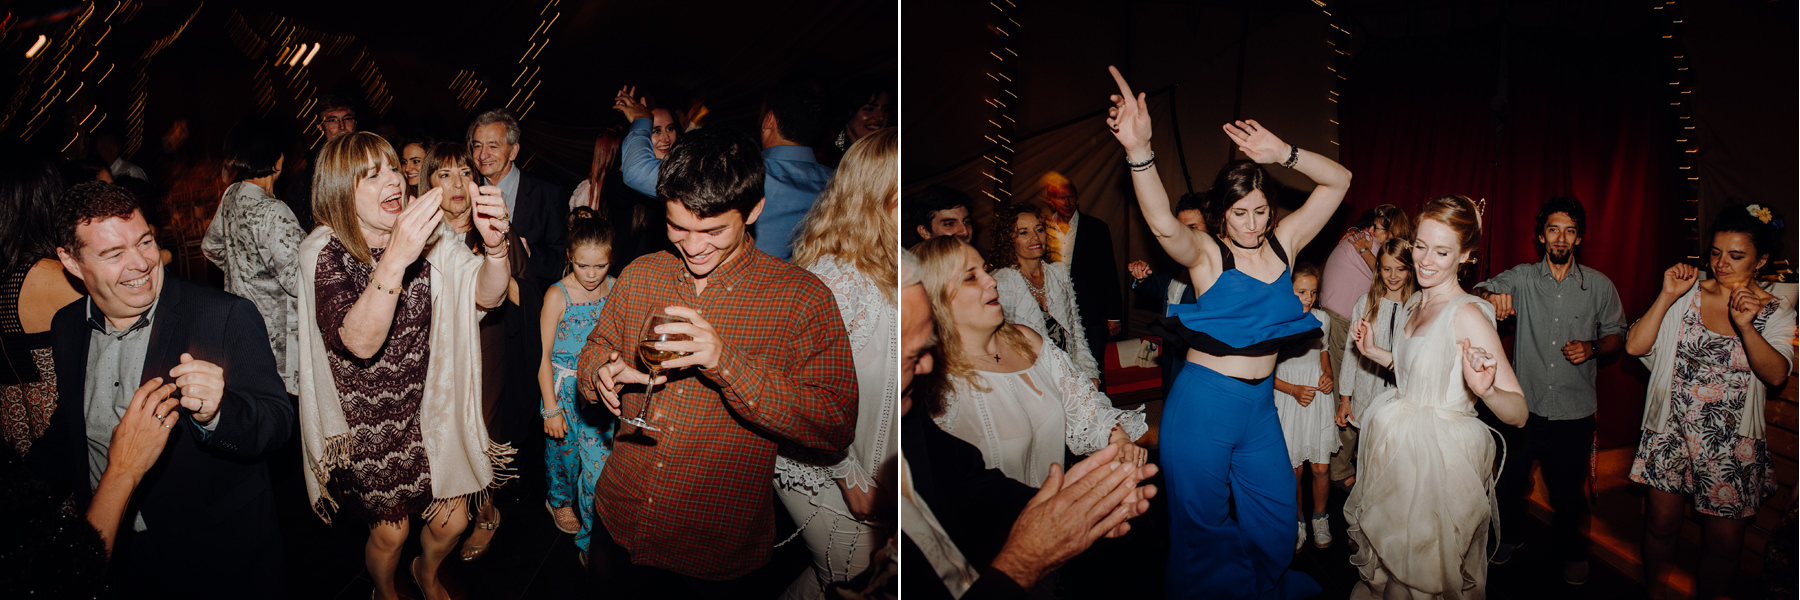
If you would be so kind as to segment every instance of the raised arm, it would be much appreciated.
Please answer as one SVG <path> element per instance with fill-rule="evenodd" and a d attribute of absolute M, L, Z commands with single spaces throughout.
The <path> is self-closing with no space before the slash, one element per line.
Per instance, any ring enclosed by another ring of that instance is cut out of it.
<path fill-rule="evenodd" d="M 1687 264 L 1677 264 L 1665 270 L 1661 291 L 1653 304 L 1642 317 L 1628 329 L 1625 344 L 1625 352 L 1632 356 L 1646 356 L 1652 351 L 1663 319 L 1668 310 L 1698 282 L 1698 268 Z"/>
<path fill-rule="evenodd" d="M 1282 245 L 1297 252 L 1313 239 L 1335 212 L 1343 199 L 1350 184 L 1351 173 L 1337 162 L 1318 154 L 1288 144 L 1253 120 L 1243 120 L 1223 125 L 1223 130 L 1246 156 L 1260 164 L 1284 164 L 1305 175 L 1317 185 L 1302 207 L 1283 219 L 1275 234 Z"/>
<path fill-rule="evenodd" d="M 1146 166 L 1132 169 L 1133 188 L 1150 230 L 1166 253 L 1184 267 L 1192 268 L 1200 264 L 1219 264 L 1218 250 L 1214 245 L 1203 243 L 1202 234 L 1189 229 L 1177 220 L 1171 210 L 1169 198 L 1153 161 Z M 1132 164 L 1144 163 L 1153 159 L 1151 145 L 1152 125 L 1144 93 L 1135 94 L 1116 67 L 1108 68 L 1120 89 L 1119 93 L 1111 96 L 1113 107 L 1109 110 L 1108 127 L 1125 149 L 1127 161 Z"/>
<path fill-rule="evenodd" d="M 1782 346 L 1788 350 L 1784 353 L 1778 350 L 1764 334 L 1754 327 L 1754 319 L 1768 304 L 1777 300 L 1752 282 L 1744 286 L 1732 291 L 1729 301 L 1728 311 L 1732 325 L 1742 341 L 1747 361 L 1754 375 L 1770 388 L 1778 389 L 1784 384 L 1791 368 L 1792 350 L 1793 312 L 1779 310 L 1774 314 L 1781 315 L 1785 312 L 1785 319 L 1765 321 L 1764 330 L 1773 329 L 1788 332 L 1782 339 Z"/>
<path fill-rule="evenodd" d="M 406 204 L 396 221 L 382 260 L 377 263 L 366 286 L 356 289 L 345 280 L 333 278 L 323 280 L 315 285 L 321 324 L 339 322 L 342 326 L 334 332 L 324 332 L 328 348 L 334 340 L 355 357 L 366 360 L 374 357 L 385 344 L 405 285 L 404 271 L 421 256 L 433 231 L 441 220 L 442 188 L 436 188 Z M 324 314 L 333 309 L 333 301 L 348 293 L 357 294 L 357 299 L 342 317 Z"/>

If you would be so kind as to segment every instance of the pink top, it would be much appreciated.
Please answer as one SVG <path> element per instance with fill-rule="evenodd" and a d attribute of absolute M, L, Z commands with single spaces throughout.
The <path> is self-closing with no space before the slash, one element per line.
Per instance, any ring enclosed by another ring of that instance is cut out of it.
<path fill-rule="evenodd" d="M 1374 275 L 1372 270 L 1361 256 L 1354 245 L 1347 241 L 1339 241 L 1323 267 L 1318 304 L 1340 315 L 1350 315 L 1357 299 L 1368 291 Z"/>

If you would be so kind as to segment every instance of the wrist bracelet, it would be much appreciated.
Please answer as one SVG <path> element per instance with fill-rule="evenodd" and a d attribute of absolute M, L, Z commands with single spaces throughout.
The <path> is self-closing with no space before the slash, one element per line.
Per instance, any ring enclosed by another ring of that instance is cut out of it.
<path fill-rule="evenodd" d="M 1290 145 L 1290 154 L 1287 160 L 1281 165 L 1285 168 L 1292 168 L 1297 163 L 1299 150 L 1297 146 Z"/>
<path fill-rule="evenodd" d="M 540 414 L 542 418 L 547 419 L 553 418 L 562 415 L 562 409 L 560 408 L 544 409 L 540 410 Z"/>
<path fill-rule="evenodd" d="M 1144 169 L 1153 163 L 1156 157 L 1154 151 L 1152 151 L 1149 157 L 1141 162 L 1133 162 L 1127 156 L 1127 165 L 1135 171 Z"/>
<path fill-rule="evenodd" d="M 394 295 L 400 295 L 403 291 L 400 289 L 395 289 L 386 287 L 379 283 L 375 278 L 371 277 L 370 284 L 379 291 Z"/>

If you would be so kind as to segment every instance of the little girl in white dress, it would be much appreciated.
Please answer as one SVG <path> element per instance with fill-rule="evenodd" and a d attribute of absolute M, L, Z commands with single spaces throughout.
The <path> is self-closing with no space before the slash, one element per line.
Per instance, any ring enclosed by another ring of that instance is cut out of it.
<path fill-rule="evenodd" d="M 1308 522 L 1312 524 L 1314 545 L 1320 549 L 1331 545 L 1329 519 L 1325 511 L 1329 490 L 1329 467 L 1331 456 L 1341 445 L 1335 426 L 1334 382 L 1325 343 L 1328 336 L 1320 336 L 1288 347 L 1282 353 L 1274 374 L 1276 379 L 1274 401 L 1298 485 L 1304 463 L 1311 462 L 1313 509 L 1309 520 L 1305 508 L 1306 488 L 1296 486 L 1300 495 L 1296 552 L 1303 548 Z M 1315 308 L 1321 278 L 1317 266 L 1302 263 L 1294 268 L 1292 278 L 1294 291 L 1304 310 L 1318 318 L 1326 334 L 1332 319 L 1322 310 Z"/>

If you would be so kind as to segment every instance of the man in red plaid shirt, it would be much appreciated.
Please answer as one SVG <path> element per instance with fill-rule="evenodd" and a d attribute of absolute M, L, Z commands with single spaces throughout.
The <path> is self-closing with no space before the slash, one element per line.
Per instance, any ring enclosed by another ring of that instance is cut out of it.
<path fill-rule="evenodd" d="M 645 256 L 632 262 L 619 278 L 580 357 L 578 388 L 592 401 L 597 396 L 616 415 L 635 417 L 644 409 L 647 375 L 639 369 L 636 350 L 646 318 L 657 312 L 686 318 L 688 322 L 659 325 L 658 332 L 686 334 L 690 340 L 659 342 L 658 349 L 689 353 L 665 362 L 646 419 L 655 432 L 625 423 L 598 481 L 591 569 L 607 593 L 638 591 L 657 596 L 736 597 L 736 581 L 769 561 L 775 532 L 772 479 L 778 443 L 840 454 L 853 439 L 857 407 L 857 385 L 849 345 L 832 294 L 815 276 L 758 250 L 745 230 L 762 212 L 764 163 L 756 143 L 738 133 L 706 129 L 683 137 L 661 165 L 657 192 L 665 201 L 669 237 L 676 251 Z"/>

